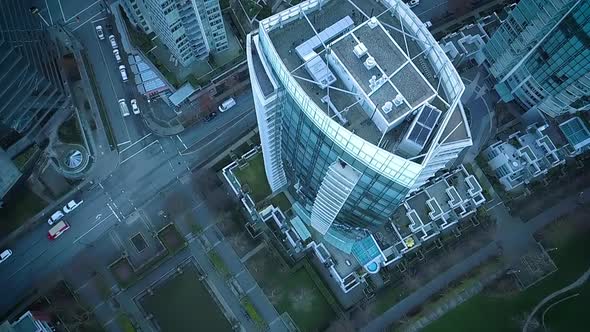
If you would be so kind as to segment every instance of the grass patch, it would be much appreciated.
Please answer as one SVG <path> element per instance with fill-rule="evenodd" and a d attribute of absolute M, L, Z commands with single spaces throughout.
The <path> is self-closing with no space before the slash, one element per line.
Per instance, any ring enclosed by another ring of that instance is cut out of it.
<path fill-rule="evenodd" d="M 237 168 L 234 173 L 242 186 L 246 186 L 250 189 L 250 194 L 255 202 L 259 202 L 271 194 L 271 190 L 266 178 L 264 167 L 263 155 L 260 153 L 248 160 L 248 165 L 241 169 Z"/>
<path fill-rule="evenodd" d="M 248 295 L 240 300 L 240 302 L 243 307 L 248 315 L 256 325 L 260 327 L 264 327 L 266 324 L 264 320 L 258 311 L 250 301 L 248 297 Z"/>
<path fill-rule="evenodd" d="M 164 245 L 170 254 L 174 254 L 187 245 L 186 241 L 178 231 L 175 226 L 171 223 L 158 232 L 158 236 L 160 240 Z"/>
<path fill-rule="evenodd" d="M 122 313 L 118 315 L 116 320 L 118 325 L 123 332 L 135 332 L 136 330 L 128 316 Z"/>
<path fill-rule="evenodd" d="M 60 140 L 64 143 L 75 144 L 82 144 L 82 133 L 79 124 L 78 117 L 74 114 L 71 116 L 59 126 L 58 131 L 58 136 Z"/>
<path fill-rule="evenodd" d="M 41 211 L 47 206 L 46 202 L 32 191 L 30 189 L 26 188 L 8 198 L 4 201 L 3 206 L 0 210 L 0 232 L 7 234 L 14 230 Z"/>
<path fill-rule="evenodd" d="M 559 247 L 559 250 L 549 253 L 557 266 L 558 270 L 527 290 L 518 293 L 498 294 L 485 291 L 476 296 L 459 306 L 425 329 L 429 332 L 457 330 L 498 331 L 520 331 L 522 321 L 528 314 L 544 297 L 576 280 L 590 265 L 590 256 L 582 254 L 590 252 L 590 241 L 588 241 L 589 229 L 582 230 L 578 228 L 571 238 L 563 237 L 545 241 L 545 246 Z M 579 218 L 577 214 L 567 218 Z M 492 324 L 482 324 L 482 322 L 495 322 Z M 572 227 L 571 220 L 569 224 L 563 227 Z M 587 308 L 588 302 L 583 308 Z M 574 324 L 572 321 L 567 324 Z"/>
<path fill-rule="evenodd" d="M 13 161 L 15 165 L 19 170 L 19 171 L 23 171 L 26 167 L 29 161 L 39 149 L 38 145 L 34 144 L 33 144 L 26 149 L 15 157 Z"/>
<path fill-rule="evenodd" d="M 284 212 L 290 209 L 291 208 L 291 204 L 288 199 L 285 193 L 282 192 L 270 199 L 270 203 L 276 207 L 278 207 Z"/>
<path fill-rule="evenodd" d="M 181 273 L 164 282 L 153 290 L 153 295 L 146 295 L 138 300 L 146 312 L 152 314 L 157 324 L 163 332 L 190 332 L 201 329 L 209 331 L 231 331 L 231 327 L 216 302 L 211 296 L 204 284 L 199 279 L 199 273 L 193 265 L 186 265 Z"/>
<path fill-rule="evenodd" d="M 315 270 L 302 266 L 293 271 L 283 266 L 277 266 L 277 261 L 268 249 L 264 248 L 249 259 L 246 263 L 248 268 L 272 303 L 280 314 L 287 312 L 301 331 L 317 331 L 325 329 L 336 316 L 329 301 L 318 286 L 318 281 L 321 286 L 325 287 L 317 275 L 313 276 Z M 327 295 L 333 300 L 331 294 Z M 328 289 L 323 290 L 329 293 Z"/>
<path fill-rule="evenodd" d="M 210 251 L 208 254 L 209 257 L 216 270 L 220 273 L 222 277 L 226 279 L 230 276 L 230 272 L 225 263 L 219 255 L 214 251 Z"/>
<path fill-rule="evenodd" d="M 555 305 L 548 310 L 545 315 L 545 325 L 548 331 L 577 331 L 583 326 L 590 326 L 590 315 L 588 315 L 588 308 L 590 305 L 590 283 L 586 282 L 583 286 L 575 290 L 574 294 L 579 292 L 579 295 L 563 301 Z M 546 307 L 539 311 L 541 314 L 548 307 Z M 552 301 L 554 304 L 556 301 Z"/>
<path fill-rule="evenodd" d="M 247 15 L 250 20 L 254 19 L 259 12 L 261 11 L 262 7 L 261 5 L 252 0 L 239 0 L 242 5 Z"/>

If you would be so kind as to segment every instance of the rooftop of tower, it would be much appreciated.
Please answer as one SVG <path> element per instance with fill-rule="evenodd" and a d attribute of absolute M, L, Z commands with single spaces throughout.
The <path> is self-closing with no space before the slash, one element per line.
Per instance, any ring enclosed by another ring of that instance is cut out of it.
<path fill-rule="evenodd" d="M 448 111 L 458 102 L 464 87 L 454 69 L 423 23 L 399 0 L 390 0 L 385 4 L 371 0 L 339 0 L 321 1 L 321 10 L 318 0 L 305 2 L 282 13 L 280 18 L 273 17 L 261 23 L 260 28 L 265 30 L 284 65 L 312 101 L 335 121 L 363 139 L 385 150 L 420 163 L 421 157 L 429 151 L 435 141 L 468 139 L 470 135 L 463 110 L 457 106 L 452 113 Z M 256 66 L 257 78 L 263 85 L 268 78 L 261 66 Z"/>

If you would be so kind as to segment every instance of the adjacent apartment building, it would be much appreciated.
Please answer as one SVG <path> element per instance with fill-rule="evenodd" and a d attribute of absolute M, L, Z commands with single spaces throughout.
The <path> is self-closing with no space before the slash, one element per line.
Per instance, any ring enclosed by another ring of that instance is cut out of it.
<path fill-rule="evenodd" d="M 301 208 L 302 219 L 309 220 L 312 229 L 338 248 L 350 252 L 353 243 L 358 243 L 358 230 L 379 228 L 389 222 L 397 209 L 411 192 L 416 191 L 440 170 L 453 163 L 460 152 L 472 144 L 470 130 L 460 100 L 464 86 L 454 67 L 422 21 L 401 0 L 309 0 L 301 3 L 260 22 L 259 29 L 247 37 L 247 56 L 267 179 L 274 192 L 288 187 Z"/>
<path fill-rule="evenodd" d="M 503 101 L 517 100 L 525 109 L 537 109 L 552 117 L 564 114 L 590 109 L 590 0 L 521 0 L 494 34 L 483 50 L 483 62 L 497 81 L 496 89 Z"/>
<path fill-rule="evenodd" d="M 59 65 L 59 54 L 56 43 L 50 38 L 45 26 L 38 16 L 32 14 L 30 9 L 33 5 L 32 1 L 24 0 L 2 0 L 0 6 L 0 84 L 2 88 L 0 92 L 0 147 L 14 154 L 11 148 L 26 147 L 36 134 L 40 133 L 54 114 L 69 104 L 69 96 L 65 88 Z M 14 145 L 19 141 L 26 144 Z"/>
<path fill-rule="evenodd" d="M 146 33 L 154 33 L 168 48 L 181 65 L 188 66 L 195 61 L 205 58 L 211 53 L 221 52 L 228 48 L 227 36 L 218 0 L 123 0 L 122 6 L 131 22 Z"/>

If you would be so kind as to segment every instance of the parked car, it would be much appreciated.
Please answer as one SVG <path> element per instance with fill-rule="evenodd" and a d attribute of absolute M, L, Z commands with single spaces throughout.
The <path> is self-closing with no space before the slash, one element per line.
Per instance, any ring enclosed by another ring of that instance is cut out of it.
<path fill-rule="evenodd" d="M 225 101 L 218 107 L 219 111 L 223 113 L 231 108 L 236 105 L 235 99 L 231 98 Z"/>
<path fill-rule="evenodd" d="M 122 60 L 120 56 L 119 50 L 114 48 L 113 53 L 117 62 L 120 63 Z"/>
<path fill-rule="evenodd" d="M 48 232 L 48 239 L 53 240 L 60 236 L 71 227 L 64 221 L 60 221 L 51 228 Z"/>
<path fill-rule="evenodd" d="M 215 118 L 217 115 L 217 113 L 216 112 L 212 112 L 206 116 L 204 120 L 206 122 L 208 122 Z"/>
<path fill-rule="evenodd" d="M 56 222 L 60 220 L 64 217 L 64 214 L 60 209 L 52 214 L 48 220 L 48 224 L 51 225 L 52 225 Z"/>
<path fill-rule="evenodd" d="M 98 25 L 94 28 L 96 28 L 96 32 L 98 36 L 98 37 L 100 40 L 104 40 L 105 38 L 104 32 L 102 26 L 100 25 Z"/>
<path fill-rule="evenodd" d="M 133 113 L 137 115 L 140 114 L 140 111 L 137 104 L 137 100 L 135 99 L 131 99 L 130 101 L 130 105 L 131 103 Z"/>
<path fill-rule="evenodd" d="M 418 5 L 419 4 L 419 0 L 410 0 L 408 4 L 410 8 L 412 8 Z"/>
<path fill-rule="evenodd" d="M 125 65 L 121 65 L 120 64 L 119 69 L 123 82 L 127 82 L 128 81 L 128 77 L 126 71 Z"/>
<path fill-rule="evenodd" d="M 85 201 L 81 200 L 78 202 L 74 201 L 76 200 L 70 200 L 63 208 L 63 210 L 66 214 L 69 213 L 75 209 L 79 206 Z"/>
<path fill-rule="evenodd" d="M 7 249 L 0 253 L 0 263 L 4 262 L 5 261 L 12 255 L 12 251 L 9 249 Z"/>
<path fill-rule="evenodd" d="M 130 115 L 129 110 L 126 103 L 125 99 L 120 99 L 118 100 L 120 107 L 121 112 L 123 116 L 124 117 L 128 116 Z"/>
<path fill-rule="evenodd" d="M 114 35 L 111 35 L 108 37 L 112 47 L 114 49 L 118 48 L 118 46 Z"/>

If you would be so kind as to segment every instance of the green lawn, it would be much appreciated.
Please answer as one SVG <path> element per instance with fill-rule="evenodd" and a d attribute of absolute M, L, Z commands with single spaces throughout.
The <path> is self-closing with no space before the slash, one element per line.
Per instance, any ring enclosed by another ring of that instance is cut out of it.
<path fill-rule="evenodd" d="M 7 234 L 15 229 L 42 210 L 47 204 L 46 202 L 29 189 L 26 189 L 8 200 L 4 202 L 3 206 L 0 210 L 0 234 Z"/>
<path fill-rule="evenodd" d="M 61 141 L 65 143 L 74 144 L 83 144 L 82 133 L 79 126 L 78 118 L 74 113 L 72 116 L 61 124 L 58 129 L 58 136 Z"/>
<path fill-rule="evenodd" d="M 564 237 L 555 240 L 550 244 L 560 249 L 550 253 L 557 266 L 558 270 L 534 286 L 524 291 L 510 295 L 495 295 L 485 291 L 464 303 L 429 326 L 424 330 L 429 332 L 446 331 L 452 330 L 489 332 L 502 331 L 520 331 L 519 320 L 526 314 L 546 296 L 576 280 L 590 265 L 590 256 L 584 253 L 590 252 L 590 245 L 588 228 L 584 231 L 578 231 L 572 238 Z M 588 310 L 587 296 L 585 304 L 580 310 Z M 576 324 L 570 321 L 560 323 L 569 324 Z M 482 324 L 482 322 L 493 322 L 493 324 Z M 583 318 L 586 322 L 588 318 L 586 314 Z M 551 329 L 555 331 L 562 331 L 558 329 Z M 560 315 L 556 310 L 555 315 Z"/>
<path fill-rule="evenodd" d="M 590 283 L 586 282 L 583 286 L 575 290 L 572 295 L 579 292 L 578 296 L 567 299 L 552 306 L 545 314 L 545 324 L 549 331 L 585 331 L 584 326 L 590 326 L 590 315 L 588 315 L 588 308 L 590 305 Z M 540 310 L 540 315 L 548 308 L 546 307 Z M 558 301 L 553 301 L 554 303 Z"/>
<path fill-rule="evenodd" d="M 224 316 L 217 304 L 212 298 L 202 282 L 198 280 L 199 274 L 194 266 L 189 265 L 184 268 L 183 273 L 174 277 L 155 289 L 153 295 L 147 295 L 141 298 L 140 302 L 145 311 L 153 315 L 162 332 L 192 332 L 201 329 L 211 331 L 231 331 L 231 326 Z"/>
<path fill-rule="evenodd" d="M 242 185 L 248 185 L 252 198 L 255 202 L 259 202 L 271 194 L 271 190 L 266 178 L 266 175 L 264 169 L 264 163 L 262 154 L 261 153 L 248 160 L 248 165 L 241 169 L 237 169 L 233 172 Z"/>
<path fill-rule="evenodd" d="M 276 207 L 280 208 L 283 212 L 285 212 L 289 209 L 291 208 L 291 204 L 288 199 L 284 192 L 279 194 L 270 199 L 270 203 Z"/>
<path fill-rule="evenodd" d="M 320 331 L 326 328 L 329 324 L 336 316 L 332 308 L 312 278 L 309 271 L 303 267 L 293 271 L 277 265 L 276 259 L 270 254 L 269 249 L 265 248 L 250 258 L 246 263 L 248 268 L 279 313 L 287 312 L 301 331 Z M 316 273 L 312 269 L 310 273 Z"/>

